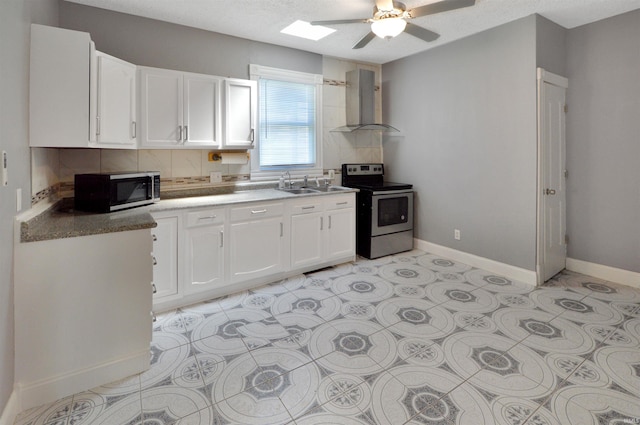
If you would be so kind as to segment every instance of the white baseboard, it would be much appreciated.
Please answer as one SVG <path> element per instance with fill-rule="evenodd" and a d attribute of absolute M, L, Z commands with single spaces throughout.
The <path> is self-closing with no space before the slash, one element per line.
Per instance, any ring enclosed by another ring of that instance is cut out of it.
<path fill-rule="evenodd" d="M 9 398 L 7 403 L 2 412 L 0 416 L 0 425 L 13 425 L 16 417 L 20 411 L 17 392 L 14 390 Z"/>
<path fill-rule="evenodd" d="M 640 288 L 640 273 L 584 261 L 570 258 L 566 258 L 566 269 L 572 271 L 608 281 L 625 285 L 637 288 Z"/>
<path fill-rule="evenodd" d="M 35 382 L 24 383 L 16 382 L 16 388 L 20 402 L 21 411 L 49 403 L 92 388 L 110 383 L 142 372 L 148 369 L 150 359 L 148 350 L 144 350 L 130 356 L 84 369 L 76 370 L 66 374 Z"/>
<path fill-rule="evenodd" d="M 522 282 L 534 286 L 537 284 L 537 276 L 536 271 L 528 270 L 496 261 L 457 250 L 418 239 L 414 239 L 414 247 L 427 252 L 441 256 L 475 267 L 506 277 L 512 280 Z"/>

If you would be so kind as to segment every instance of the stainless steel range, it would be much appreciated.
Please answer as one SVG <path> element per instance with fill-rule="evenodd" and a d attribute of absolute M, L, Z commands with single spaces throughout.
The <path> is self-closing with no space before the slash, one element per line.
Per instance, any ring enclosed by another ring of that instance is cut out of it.
<path fill-rule="evenodd" d="M 372 164 L 342 164 L 342 186 L 361 189 L 357 196 L 356 245 L 357 254 L 369 258 L 376 258 L 413 249 L 413 193 L 411 184 L 398 183 L 384 181 L 384 165 L 379 163 Z"/>

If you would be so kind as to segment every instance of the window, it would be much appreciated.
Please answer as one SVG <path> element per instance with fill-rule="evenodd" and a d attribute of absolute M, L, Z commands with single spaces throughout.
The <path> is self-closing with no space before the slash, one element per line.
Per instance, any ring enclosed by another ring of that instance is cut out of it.
<path fill-rule="evenodd" d="M 258 81 L 258 97 L 259 101 L 257 145 L 252 154 L 251 175 L 253 179 L 272 179 L 278 176 L 284 171 L 289 171 L 293 175 L 322 175 L 321 146 L 321 97 L 322 75 L 310 74 L 251 65 L 251 78 Z"/>

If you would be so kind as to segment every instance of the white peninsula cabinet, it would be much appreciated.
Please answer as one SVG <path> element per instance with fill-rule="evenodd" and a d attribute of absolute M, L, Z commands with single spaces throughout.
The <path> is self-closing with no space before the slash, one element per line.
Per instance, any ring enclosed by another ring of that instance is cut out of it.
<path fill-rule="evenodd" d="M 153 283 L 157 291 L 154 295 L 154 311 L 158 312 L 229 294 L 305 272 L 355 260 L 355 192 L 348 193 L 293 197 L 268 201 L 234 203 L 223 206 L 201 207 L 151 213 L 158 225 L 153 231 L 154 239 L 153 254 L 155 262 Z"/>
<path fill-rule="evenodd" d="M 218 77 L 156 68 L 139 67 L 141 124 L 142 124 L 140 145 L 144 148 L 167 148 L 188 147 L 199 148 L 208 147 L 215 148 L 220 147 L 221 135 L 221 112 L 220 108 L 221 96 L 220 90 L 222 79 Z"/>
<path fill-rule="evenodd" d="M 167 212 L 154 214 L 153 217 L 158 226 L 151 231 L 153 243 L 152 257 L 153 267 L 153 289 L 154 299 L 175 297 L 178 293 L 178 231 L 181 220 L 180 214 L 171 211 Z"/>

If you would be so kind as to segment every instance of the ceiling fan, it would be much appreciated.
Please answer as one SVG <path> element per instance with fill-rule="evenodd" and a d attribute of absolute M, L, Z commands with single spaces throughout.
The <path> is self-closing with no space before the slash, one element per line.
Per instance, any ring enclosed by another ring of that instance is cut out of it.
<path fill-rule="evenodd" d="M 409 23 L 407 20 L 410 19 L 439 13 L 475 5 L 476 0 L 445 0 L 417 7 L 410 10 L 406 10 L 406 6 L 402 3 L 391 0 L 376 0 L 376 4 L 373 11 L 373 17 L 360 19 L 331 20 L 321 21 L 312 21 L 310 25 L 327 25 L 357 23 L 371 23 L 371 31 L 358 41 L 353 47 L 353 49 L 359 49 L 365 46 L 377 36 L 387 39 L 397 36 L 404 31 L 416 37 L 428 42 L 436 40 L 439 36 L 437 33 Z"/>

